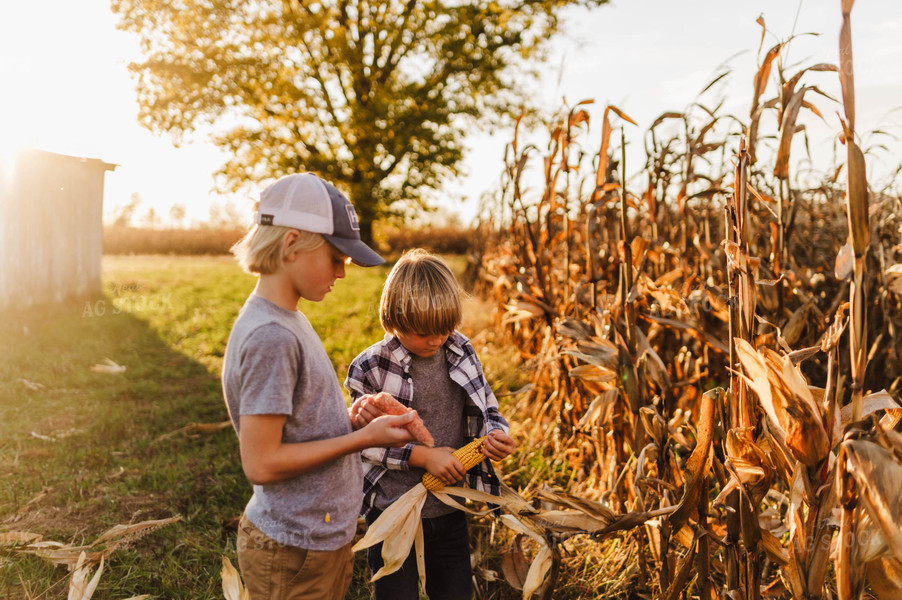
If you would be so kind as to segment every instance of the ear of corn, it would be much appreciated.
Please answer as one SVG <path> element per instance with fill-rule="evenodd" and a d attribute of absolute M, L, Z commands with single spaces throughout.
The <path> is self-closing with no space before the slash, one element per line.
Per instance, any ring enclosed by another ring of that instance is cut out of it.
<path fill-rule="evenodd" d="M 461 462 L 466 470 L 468 470 L 483 461 L 486 457 L 481 451 L 482 446 L 487 436 L 475 439 L 471 442 L 453 452 L 453 456 Z M 433 475 L 427 472 L 422 479 L 423 484 L 429 491 L 440 490 L 446 485 Z"/>

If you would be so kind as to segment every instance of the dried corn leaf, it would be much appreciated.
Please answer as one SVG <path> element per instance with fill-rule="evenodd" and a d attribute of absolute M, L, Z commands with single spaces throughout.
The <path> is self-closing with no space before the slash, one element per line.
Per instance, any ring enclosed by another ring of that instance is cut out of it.
<path fill-rule="evenodd" d="M 102 573 L 104 565 L 102 557 L 99 566 L 93 577 L 89 581 L 88 578 L 91 573 L 91 563 L 86 562 L 86 556 L 83 551 L 78 559 L 71 577 L 68 595 L 68 600 L 90 600 L 95 591 Z"/>
<path fill-rule="evenodd" d="M 544 544 L 543 530 L 531 522 L 525 521 L 519 517 L 511 514 L 502 514 L 499 519 L 509 528 L 518 533 L 525 535 L 540 544 Z"/>
<path fill-rule="evenodd" d="M 571 377 L 597 383 L 603 383 L 611 381 L 617 377 L 617 373 L 613 371 L 597 365 L 582 365 L 569 369 L 568 374 Z"/>
<path fill-rule="evenodd" d="M 509 548 L 501 557 L 501 566 L 502 572 L 507 582 L 516 590 L 522 590 L 528 573 L 530 564 L 526 558 L 522 546 L 523 534 L 518 534 L 514 538 Z"/>
<path fill-rule="evenodd" d="M 521 301 L 514 304 L 510 304 L 505 307 L 506 311 L 502 318 L 502 324 L 505 325 L 533 319 L 543 317 L 545 313 L 543 309 L 536 304 Z"/>
<path fill-rule="evenodd" d="M 865 440 L 849 440 L 842 443 L 841 452 L 846 460 L 840 462 L 854 479 L 859 497 L 868 515 L 879 528 L 893 556 L 898 560 L 902 560 L 902 523 L 900 523 L 900 499 L 902 499 L 902 467 L 891 452 L 872 442 Z"/>
<path fill-rule="evenodd" d="M 586 340 L 591 337 L 595 336 L 595 332 L 589 324 L 583 321 L 568 318 L 558 321 L 556 325 L 557 332 L 560 336 L 578 340 Z"/>
<path fill-rule="evenodd" d="M 180 520 L 180 516 L 165 519 L 146 521 L 140 523 L 128 525 L 117 525 L 111 528 L 88 545 L 80 546 L 72 546 L 52 541 L 33 543 L 20 551 L 33 554 L 55 564 L 62 564 L 71 567 L 75 566 L 84 553 L 86 564 L 96 564 L 116 551 L 125 547 L 144 536 L 162 527 Z M 106 543 L 106 549 L 97 549 Z"/>
<path fill-rule="evenodd" d="M 581 418 L 578 424 L 578 428 L 583 429 L 587 429 L 594 426 L 603 426 L 608 423 L 613 413 L 613 408 L 620 396 L 620 392 L 618 388 L 606 390 L 596 397 L 590 404 L 585 413 Z"/>
<path fill-rule="evenodd" d="M 777 440 L 786 444 L 796 458 L 809 466 L 814 466 L 827 455 L 830 449 L 829 439 L 823 426 L 820 408 L 814 400 L 810 390 L 799 370 L 788 357 L 783 357 L 766 347 L 756 352 L 750 343 L 740 338 L 734 338 L 737 355 L 745 372 L 742 376 L 758 397 L 761 404 L 772 423 Z"/>
<path fill-rule="evenodd" d="M 126 367 L 118 364 L 108 358 L 104 358 L 104 362 L 102 363 L 91 366 L 90 370 L 95 373 L 114 374 L 124 373 L 126 371 Z"/>
<path fill-rule="evenodd" d="M 530 567 L 523 585 L 523 599 L 528 600 L 532 597 L 533 593 L 542 585 L 552 565 L 553 559 L 553 554 L 551 549 L 547 544 L 542 543 Z"/>
<path fill-rule="evenodd" d="M 677 531 L 687 523 L 690 517 L 697 509 L 697 502 L 700 484 L 711 469 L 712 455 L 711 451 L 714 422 L 714 395 L 724 395 L 723 389 L 718 388 L 703 394 L 698 419 L 696 445 L 686 463 L 684 470 L 684 477 L 685 483 L 682 497 L 675 507 L 675 511 L 669 517 L 671 528 Z"/>
<path fill-rule="evenodd" d="M 6 532 L 0 532 L 0 547 L 7 547 L 32 544 L 39 542 L 42 538 L 40 534 L 18 531 L 8 531 Z"/>
<path fill-rule="evenodd" d="M 840 66 L 839 75 L 842 93 L 843 106 L 850 130 L 854 132 L 855 105 L 852 42 L 850 15 L 853 2 L 843 0 L 842 9 L 842 22 L 840 34 Z"/>
<path fill-rule="evenodd" d="M 180 428 L 157 437 L 154 441 L 154 443 L 165 440 L 180 434 L 183 434 L 188 437 L 196 437 L 202 434 L 214 433 L 229 428 L 232 424 L 231 419 L 214 423 L 190 423 Z"/>
<path fill-rule="evenodd" d="M 393 503 L 368 527 L 365 536 L 351 549 L 355 552 L 383 541 L 382 554 L 384 565 L 372 578 L 372 582 L 399 569 L 409 554 L 418 530 L 421 526 L 420 515 L 428 493 L 427 489 L 421 484 L 417 484 Z"/>
<path fill-rule="evenodd" d="M 108 530 L 92 542 L 91 547 L 97 546 L 101 544 L 116 540 L 121 543 L 130 543 L 165 526 L 172 524 L 181 520 L 181 515 L 169 518 L 157 520 L 149 520 L 134 524 L 124 525 L 118 524 Z"/>
<path fill-rule="evenodd" d="M 902 409 L 898 402 L 885 390 L 881 390 L 862 399 L 861 414 L 862 419 L 868 415 L 879 410 Z M 851 422 L 853 408 L 852 404 L 848 404 L 840 409 L 840 417 L 843 426 Z"/>
<path fill-rule="evenodd" d="M 854 261 L 854 248 L 850 239 L 840 250 L 836 258 L 834 271 L 834 275 L 837 280 L 843 281 L 849 278 L 852 273 Z"/>
<path fill-rule="evenodd" d="M 531 506 L 529 502 L 508 486 L 501 482 L 500 487 L 500 495 L 496 496 L 489 493 L 467 487 L 447 486 L 438 492 L 448 494 L 468 499 L 468 500 L 497 505 L 511 513 L 516 514 L 531 512 L 535 512 L 535 509 Z M 432 494 L 438 497 L 440 494 L 433 491 Z"/>
<path fill-rule="evenodd" d="M 223 555 L 221 573 L 223 593 L 226 600 L 250 600 L 250 596 L 248 591 L 242 583 L 239 573 L 228 558 Z"/>
<path fill-rule="evenodd" d="M 887 268 L 884 274 L 887 288 L 891 291 L 896 294 L 902 295 L 902 263 L 898 264 L 895 264 Z"/>
<path fill-rule="evenodd" d="M 868 583 L 878 600 L 898 600 L 902 595 L 902 562 L 891 557 L 884 557 L 868 563 L 865 566 Z"/>
<path fill-rule="evenodd" d="M 354 545 L 352 550 L 356 552 L 374 545 L 387 539 L 392 536 L 402 527 L 404 519 L 410 512 L 418 506 L 421 508 L 428 492 L 422 484 L 417 484 L 386 509 L 375 522 L 369 525 L 365 536 Z M 418 517 L 420 511 L 416 510 Z"/>
<path fill-rule="evenodd" d="M 423 591 L 426 591 L 426 576 L 425 553 L 425 549 L 424 534 L 421 522 L 416 529 L 414 541 L 414 549 L 420 584 Z"/>
<path fill-rule="evenodd" d="M 584 512 L 576 510 L 550 510 L 524 516 L 547 532 L 558 533 L 597 533 L 607 528 L 610 523 L 611 519 L 602 519 L 588 515 Z"/>
<path fill-rule="evenodd" d="M 867 186 L 866 162 L 863 153 L 853 139 L 847 139 L 847 172 L 848 180 L 846 197 L 847 202 L 850 237 L 856 258 L 864 257 L 870 242 L 869 209 L 869 194 Z"/>

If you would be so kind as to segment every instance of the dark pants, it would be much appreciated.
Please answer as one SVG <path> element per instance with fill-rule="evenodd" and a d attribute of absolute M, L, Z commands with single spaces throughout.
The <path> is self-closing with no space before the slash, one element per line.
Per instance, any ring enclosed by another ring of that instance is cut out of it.
<path fill-rule="evenodd" d="M 422 519 L 425 546 L 426 592 L 430 600 L 470 600 L 472 596 L 472 574 L 466 514 L 458 510 L 440 517 Z M 376 600 L 419 600 L 418 585 L 419 581 L 415 550 L 413 547 L 402 567 L 397 571 L 381 578 L 374 583 Z M 381 555 L 382 547 L 381 543 L 368 548 L 368 563 L 372 574 L 376 573 L 384 565 Z M 366 519 L 371 525 L 381 513 L 373 508 Z"/>

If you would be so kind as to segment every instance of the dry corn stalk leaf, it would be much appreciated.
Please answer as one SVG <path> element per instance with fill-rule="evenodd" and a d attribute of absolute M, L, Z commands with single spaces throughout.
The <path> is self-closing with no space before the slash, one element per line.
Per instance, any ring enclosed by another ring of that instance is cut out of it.
<path fill-rule="evenodd" d="M 791 145 L 792 139 L 797 130 L 796 122 L 800 108 L 802 107 L 804 96 L 807 91 L 814 88 L 810 86 L 804 86 L 792 94 L 786 106 L 783 107 L 783 115 L 780 128 L 781 130 L 781 137 L 773 175 L 781 179 L 786 179 L 789 175 L 789 166 Z"/>
<path fill-rule="evenodd" d="M 356 552 L 383 541 L 382 556 L 385 565 L 372 577 L 371 581 L 375 581 L 386 575 L 396 571 L 403 563 L 409 554 L 419 527 L 421 527 L 420 515 L 428 493 L 427 489 L 421 483 L 414 486 L 394 502 L 368 527 L 365 536 L 351 549 Z"/>
<path fill-rule="evenodd" d="M 117 374 L 126 372 L 126 367 L 118 364 L 108 358 L 104 358 L 104 363 L 96 364 L 90 368 L 92 372 L 108 374 Z"/>
<path fill-rule="evenodd" d="M 902 408 L 896 400 L 885 390 L 869 395 L 862 399 L 861 414 L 862 419 L 868 415 L 879 410 L 897 410 Z M 852 403 L 842 407 L 840 411 L 840 415 L 842 426 L 851 422 L 853 408 Z"/>
<path fill-rule="evenodd" d="M 513 514 L 535 512 L 529 502 L 508 486 L 501 482 L 500 489 L 500 495 L 496 496 L 489 493 L 467 487 L 447 486 L 440 490 L 431 493 L 440 499 L 444 496 L 453 495 L 474 501 L 497 505 Z M 489 509 L 484 513 L 479 513 L 466 509 L 473 514 L 486 514 L 495 509 Z M 455 509 L 462 506 L 456 503 Z"/>
<path fill-rule="evenodd" d="M 70 584 L 68 594 L 68 600 L 90 600 L 95 591 L 102 573 L 104 564 L 103 558 L 101 558 L 99 566 L 93 577 L 89 581 L 88 578 L 91 573 L 91 563 L 86 562 L 86 556 L 83 551 L 79 556 L 70 580 Z"/>
<path fill-rule="evenodd" d="M 511 304 L 505 307 L 506 311 L 502 319 L 502 325 L 513 324 L 521 321 L 544 317 L 545 312 L 543 308 L 535 304 L 521 301 L 515 304 Z"/>
<path fill-rule="evenodd" d="M 6 547 L 32 544 L 38 542 L 43 538 L 40 534 L 18 531 L 8 531 L 6 532 L 0 532 L 0 547 Z"/>
<path fill-rule="evenodd" d="M 31 544 L 19 551 L 36 555 L 55 564 L 63 564 L 73 568 L 84 553 L 87 564 L 96 564 L 116 551 L 125 547 L 144 536 L 162 527 L 180 520 L 180 515 L 170 518 L 158 520 L 152 520 L 129 525 L 117 525 L 111 528 L 88 545 L 82 546 L 72 546 L 53 541 L 39 542 Z M 103 544 L 107 544 L 106 548 L 93 550 Z"/>
<path fill-rule="evenodd" d="M 248 591 L 243 584 L 240 576 L 237 570 L 228 558 L 223 555 L 221 573 L 223 593 L 227 600 L 250 600 L 250 596 Z"/>
<path fill-rule="evenodd" d="M 548 510 L 529 515 L 525 517 L 547 532 L 560 533 L 594 533 L 604 530 L 610 524 L 610 520 L 590 516 L 581 511 L 575 510 Z"/>
<path fill-rule="evenodd" d="M 834 274 L 835 278 L 841 281 L 848 279 L 851 275 L 854 262 L 854 251 L 851 239 L 840 249 L 837 255 L 835 263 Z"/>
<path fill-rule="evenodd" d="M 887 268 L 884 274 L 887 288 L 891 291 L 896 294 L 902 295 L 902 263 L 895 264 Z"/>
<path fill-rule="evenodd" d="M 902 560 L 902 523 L 900 523 L 900 500 L 902 500 L 902 466 L 891 452 L 868 440 L 846 440 L 841 447 L 841 453 L 845 458 L 839 462 L 854 479 L 859 497 L 868 515 L 879 528 L 892 555 L 898 560 Z"/>
<path fill-rule="evenodd" d="M 180 434 L 184 434 L 188 437 L 196 437 L 202 434 L 214 433 L 229 428 L 232 424 L 230 419 L 225 421 L 214 423 L 190 423 L 180 428 L 157 437 L 154 441 L 154 443 L 168 439 Z"/>
<path fill-rule="evenodd" d="M 528 522 L 512 514 L 502 514 L 499 519 L 509 528 L 518 533 L 525 535 L 540 544 L 545 544 L 542 529 L 531 522 Z"/>
<path fill-rule="evenodd" d="M 523 600 L 529 600 L 535 592 L 543 583 L 552 565 L 553 557 L 552 549 L 543 541 L 530 567 L 523 585 Z"/>
<path fill-rule="evenodd" d="M 569 369 L 568 374 L 571 377 L 597 383 L 605 383 L 614 380 L 617 376 L 616 372 L 597 365 L 581 365 Z"/>
<path fill-rule="evenodd" d="M 856 258 L 864 257 L 870 242 L 869 211 L 869 194 L 867 186 L 866 162 L 863 153 L 853 139 L 847 139 L 847 172 L 848 180 L 846 197 L 848 210 L 850 238 Z"/>
<path fill-rule="evenodd" d="M 821 412 L 797 366 L 787 357 L 782 357 L 768 347 L 756 351 L 749 342 L 737 337 L 735 343 L 738 358 L 745 372 L 742 376 L 758 397 L 761 404 L 772 423 L 775 436 L 779 442 L 784 442 L 796 458 L 808 466 L 814 466 L 827 455 L 830 449 L 829 439 L 823 426 Z"/>
<path fill-rule="evenodd" d="M 617 387 L 603 392 L 592 401 L 584 414 L 581 418 L 578 424 L 578 429 L 585 429 L 597 426 L 602 427 L 609 421 L 613 413 L 613 408 L 621 393 Z"/>
<path fill-rule="evenodd" d="M 723 395 L 724 391 L 718 387 L 703 394 L 698 420 L 696 445 L 686 463 L 684 474 L 685 483 L 682 497 L 675 507 L 675 511 L 669 517 L 671 528 L 675 531 L 680 529 L 688 522 L 690 515 L 695 513 L 700 484 L 707 475 L 711 468 L 712 455 L 711 451 L 714 422 L 714 395 Z"/>
<path fill-rule="evenodd" d="M 522 590 L 528 573 L 530 564 L 526 559 L 522 546 L 523 535 L 519 534 L 514 537 L 508 550 L 502 555 L 501 562 L 501 566 L 502 572 L 507 582 L 516 590 Z"/>
<path fill-rule="evenodd" d="M 902 597 L 902 562 L 890 557 L 884 557 L 870 562 L 865 565 L 867 578 L 871 589 L 879 600 L 895 600 Z"/>
<path fill-rule="evenodd" d="M 840 67 L 839 76 L 841 85 L 843 106 L 850 130 L 854 132 L 855 105 L 852 42 L 850 15 L 853 2 L 848 0 L 843 0 L 842 7 L 842 22 L 840 34 Z"/>
<path fill-rule="evenodd" d="M 419 579 L 422 590 L 426 590 L 426 576 L 424 531 L 420 523 L 416 529 L 414 541 L 414 549 L 418 571 Z"/>

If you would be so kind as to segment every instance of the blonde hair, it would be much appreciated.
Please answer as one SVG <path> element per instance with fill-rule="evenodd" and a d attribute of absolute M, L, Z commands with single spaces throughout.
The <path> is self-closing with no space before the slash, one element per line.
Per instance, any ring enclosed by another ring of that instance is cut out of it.
<path fill-rule="evenodd" d="M 263 225 L 255 224 L 240 241 L 233 245 L 230 250 L 243 270 L 251 274 L 268 275 L 277 272 L 284 264 L 285 254 L 297 251 L 304 252 L 316 249 L 326 241 L 322 235 L 288 227 Z M 283 253 L 282 247 L 285 236 L 294 231 L 299 234 L 297 238 Z"/>
<path fill-rule="evenodd" d="M 407 333 L 431 335 L 448 335 L 461 323 L 461 289 L 455 277 L 444 260 L 421 249 L 415 249 L 407 252 L 399 259 L 390 272 L 383 288 L 380 303 L 380 321 L 384 330 L 390 333 Z"/>

